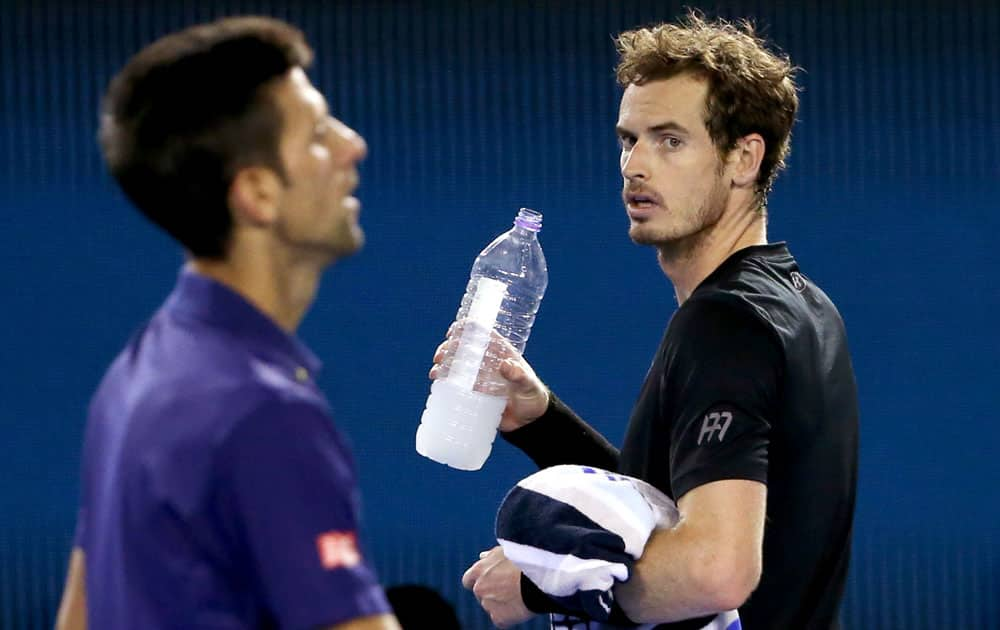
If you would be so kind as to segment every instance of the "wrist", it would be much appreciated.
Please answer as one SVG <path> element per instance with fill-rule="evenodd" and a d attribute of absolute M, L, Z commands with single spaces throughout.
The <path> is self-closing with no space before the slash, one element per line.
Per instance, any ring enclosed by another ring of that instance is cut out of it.
<path fill-rule="evenodd" d="M 552 396 L 550 390 L 546 387 L 543 386 L 539 401 L 537 401 L 538 406 L 532 410 L 532 414 L 527 418 L 524 421 L 521 426 L 529 424 L 536 421 L 544 416 L 549 410 L 551 406 Z"/>
<path fill-rule="evenodd" d="M 522 412 L 527 408 L 528 413 L 518 417 L 512 415 L 509 421 L 501 423 L 499 428 L 502 433 L 507 433 L 519 430 L 532 424 L 544 416 L 550 411 L 554 397 L 550 390 L 546 386 L 542 391 L 541 395 L 535 394 L 517 401 L 516 406 L 520 408 Z M 530 400 L 537 397 L 540 400 Z M 518 396 L 516 393 L 512 396 Z"/>

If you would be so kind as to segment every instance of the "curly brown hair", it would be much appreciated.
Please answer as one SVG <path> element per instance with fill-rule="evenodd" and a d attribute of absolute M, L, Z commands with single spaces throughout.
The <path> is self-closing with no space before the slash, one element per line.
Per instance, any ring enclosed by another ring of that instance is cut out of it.
<path fill-rule="evenodd" d="M 784 54 L 770 51 L 763 39 L 757 36 L 753 24 L 745 20 L 733 24 L 724 20 L 707 21 L 698 12 L 690 12 L 676 23 L 667 23 L 623 32 L 615 39 L 620 58 L 615 72 L 621 87 L 669 78 L 685 72 L 704 77 L 709 82 L 705 110 L 706 128 L 721 157 L 734 148 L 738 139 L 750 133 L 759 133 L 765 141 L 765 150 L 755 188 L 762 208 L 779 171 L 784 168 L 789 149 L 791 130 L 798 107 L 797 87 L 794 81 L 795 68 Z"/>

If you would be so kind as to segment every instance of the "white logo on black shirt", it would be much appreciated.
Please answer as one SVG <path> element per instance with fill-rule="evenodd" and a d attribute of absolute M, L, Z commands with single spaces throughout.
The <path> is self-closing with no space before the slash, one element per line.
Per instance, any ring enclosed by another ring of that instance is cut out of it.
<path fill-rule="evenodd" d="M 798 292 L 804 291 L 807 285 L 805 280 L 803 276 L 798 272 L 790 272 L 790 278 L 794 289 Z"/>
<path fill-rule="evenodd" d="M 707 443 L 711 441 L 718 431 L 717 437 L 719 442 L 722 442 L 729 427 L 733 417 L 731 412 L 726 411 L 724 412 L 713 412 L 706 415 L 698 438 L 697 445 L 701 445 L 703 440 Z"/>

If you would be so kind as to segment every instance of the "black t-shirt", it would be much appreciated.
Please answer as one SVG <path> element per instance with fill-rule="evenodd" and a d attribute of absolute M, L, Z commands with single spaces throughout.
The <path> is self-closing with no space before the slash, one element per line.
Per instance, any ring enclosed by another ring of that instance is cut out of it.
<path fill-rule="evenodd" d="M 768 484 L 768 497 L 761 583 L 740 611 L 744 629 L 836 629 L 848 563 L 857 477 L 858 415 L 856 388 L 842 319 L 829 298 L 803 274 L 783 243 L 746 248 L 735 253 L 703 281 L 672 317 L 635 403 L 620 453 L 555 397 L 546 414 L 525 428 L 503 435 L 542 467 L 565 463 L 578 463 L 604 467 L 645 480 L 676 500 L 702 484 L 725 479 L 750 479 Z M 682 623 L 659 626 L 674 629 L 697 625 Z"/>

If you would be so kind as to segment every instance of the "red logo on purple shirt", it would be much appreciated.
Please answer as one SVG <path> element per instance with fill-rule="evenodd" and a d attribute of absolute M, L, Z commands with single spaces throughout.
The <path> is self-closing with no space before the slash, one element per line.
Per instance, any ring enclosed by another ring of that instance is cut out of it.
<path fill-rule="evenodd" d="M 330 570 L 342 568 L 352 568 L 361 563 L 361 555 L 357 545 L 357 539 L 355 533 L 351 531 L 329 531 L 319 535 L 316 540 L 321 565 L 326 569 Z"/>

